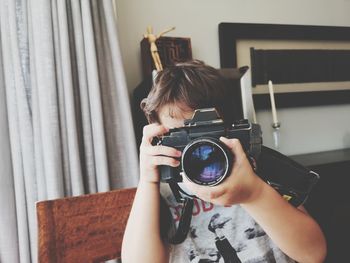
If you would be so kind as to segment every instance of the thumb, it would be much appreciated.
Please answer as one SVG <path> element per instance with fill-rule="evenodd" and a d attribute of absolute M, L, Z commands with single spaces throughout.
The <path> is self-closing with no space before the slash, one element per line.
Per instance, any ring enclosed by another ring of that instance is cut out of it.
<path fill-rule="evenodd" d="M 222 141 L 232 152 L 235 156 L 240 156 L 244 151 L 241 144 L 239 140 L 235 138 L 229 139 L 225 137 L 220 137 L 220 141 Z"/>

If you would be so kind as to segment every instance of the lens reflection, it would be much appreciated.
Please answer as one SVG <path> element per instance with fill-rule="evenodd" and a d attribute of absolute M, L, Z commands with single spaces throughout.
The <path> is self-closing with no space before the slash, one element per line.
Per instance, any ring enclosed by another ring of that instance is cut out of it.
<path fill-rule="evenodd" d="M 215 144 L 207 142 L 201 142 L 191 146 L 191 149 L 186 153 L 185 172 L 189 179 L 197 183 L 204 184 L 212 184 L 218 181 L 225 173 L 227 164 L 225 155 L 222 149 Z"/>

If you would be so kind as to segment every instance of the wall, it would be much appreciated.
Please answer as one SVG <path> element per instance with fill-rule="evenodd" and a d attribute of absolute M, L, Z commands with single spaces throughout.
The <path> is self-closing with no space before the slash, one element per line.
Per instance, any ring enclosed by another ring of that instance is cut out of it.
<path fill-rule="evenodd" d="M 224 22 L 270 23 L 283 24 L 326 25 L 350 26 L 350 0 L 311 0 L 307 1 L 297 0 L 292 1 L 260 0 L 241 1 L 233 0 L 179 0 L 175 1 L 165 0 L 147 0 L 143 1 L 131 0 L 116 0 L 120 41 L 125 69 L 127 76 L 127 81 L 130 92 L 142 79 L 141 69 L 140 42 L 147 26 L 152 24 L 155 34 L 171 26 L 176 26 L 176 30 L 167 35 L 191 38 L 193 57 L 202 60 L 215 67 L 220 67 L 219 54 L 218 31 L 218 23 Z M 279 118 L 282 123 L 280 151 L 286 154 L 297 154 L 350 147 L 350 104 L 341 106 L 314 107 L 291 109 L 284 109 L 279 111 Z M 271 114 L 267 111 L 260 111 L 257 117 L 263 128 L 265 145 L 271 146 L 272 142 L 270 130 Z"/>

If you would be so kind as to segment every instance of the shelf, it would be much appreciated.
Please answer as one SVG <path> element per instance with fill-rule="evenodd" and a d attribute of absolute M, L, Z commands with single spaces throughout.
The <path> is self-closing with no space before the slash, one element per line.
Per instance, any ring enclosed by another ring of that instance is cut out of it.
<path fill-rule="evenodd" d="M 308 167 L 311 166 L 330 164 L 344 162 L 350 162 L 350 148 L 345 149 L 333 150 L 331 151 L 319 152 L 304 154 L 288 156 L 291 158 L 301 164 Z"/>

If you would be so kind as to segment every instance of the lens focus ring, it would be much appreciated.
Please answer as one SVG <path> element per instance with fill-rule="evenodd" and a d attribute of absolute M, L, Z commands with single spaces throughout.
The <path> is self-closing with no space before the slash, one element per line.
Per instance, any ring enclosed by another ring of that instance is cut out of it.
<path fill-rule="evenodd" d="M 201 185 L 213 186 L 218 184 L 228 176 L 230 172 L 232 164 L 232 154 L 222 142 L 215 138 L 207 137 L 202 137 L 192 140 L 184 149 L 181 161 L 184 174 L 191 182 Z"/>

